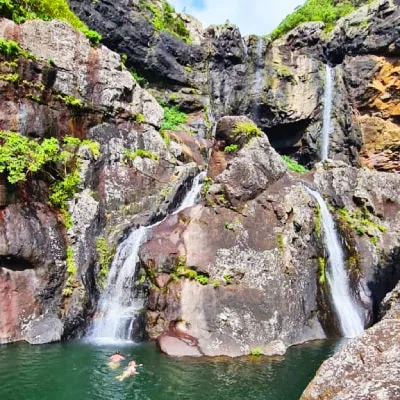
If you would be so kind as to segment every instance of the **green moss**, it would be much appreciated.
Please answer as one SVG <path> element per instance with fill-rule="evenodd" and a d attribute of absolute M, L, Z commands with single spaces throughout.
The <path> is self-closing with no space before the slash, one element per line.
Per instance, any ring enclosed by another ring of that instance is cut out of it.
<path fill-rule="evenodd" d="M 223 276 L 224 279 L 227 285 L 233 284 L 232 283 L 232 276 L 227 274 Z"/>
<path fill-rule="evenodd" d="M 146 86 L 148 83 L 147 79 L 138 73 L 134 68 L 130 68 L 129 71 L 130 72 L 132 76 L 135 80 L 140 86 Z"/>
<path fill-rule="evenodd" d="M 72 248 L 73 247 L 68 247 L 67 250 L 67 257 L 66 261 L 67 265 L 67 280 L 64 288 L 62 292 L 62 293 L 64 297 L 68 297 L 72 295 L 74 288 L 77 287 L 77 282 L 76 277 L 77 271 L 77 267 L 74 260 L 74 252 Z"/>
<path fill-rule="evenodd" d="M 299 25 L 305 22 L 316 21 L 324 22 L 327 30 L 331 30 L 335 25 L 336 21 L 342 17 L 349 14 L 357 8 L 353 6 L 352 1 L 342 1 L 336 2 L 333 0 L 307 0 L 302 6 L 297 8 L 294 12 L 286 17 L 281 23 L 269 36 L 273 40 L 278 39 Z"/>
<path fill-rule="evenodd" d="M 366 235 L 374 245 L 377 245 L 377 240 L 381 233 L 387 232 L 387 228 L 375 222 L 370 212 L 365 208 L 360 209 L 360 208 L 353 212 L 349 212 L 349 211 L 342 207 L 336 209 L 337 214 L 342 223 L 344 223 L 357 233 L 357 235 L 362 236 Z"/>
<path fill-rule="evenodd" d="M 100 268 L 98 276 L 99 286 L 104 289 L 106 285 L 107 278 L 113 257 L 115 253 L 115 248 L 111 248 L 108 243 L 104 237 L 97 238 L 96 245 L 97 257 Z"/>
<path fill-rule="evenodd" d="M 296 161 L 287 156 L 283 155 L 282 158 L 285 162 L 289 170 L 294 172 L 303 173 L 309 172 L 309 170 L 300 164 Z"/>
<path fill-rule="evenodd" d="M 14 73 L 10 74 L 0 74 L 0 80 L 1 80 L 9 82 L 14 83 L 18 82 L 19 78 L 19 74 L 17 73 Z"/>
<path fill-rule="evenodd" d="M 161 130 L 160 133 L 160 135 L 163 139 L 165 143 L 167 148 L 169 148 L 171 140 L 170 135 L 169 136 L 168 132 Z"/>
<path fill-rule="evenodd" d="M 143 114 L 139 113 L 137 115 L 136 113 L 135 120 L 136 122 L 141 123 L 145 123 L 145 118 Z"/>
<path fill-rule="evenodd" d="M 190 34 L 182 18 L 178 15 L 177 15 L 175 10 L 166 0 L 161 0 L 158 5 L 153 4 L 149 1 L 141 0 L 141 5 L 148 9 L 153 15 L 152 22 L 154 28 L 159 31 L 166 31 L 175 36 L 183 40 L 187 43 L 191 43 Z"/>
<path fill-rule="evenodd" d="M 12 40 L 8 40 L 1 38 L 0 39 L 0 54 L 8 58 L 13 58 L 21 56 L 28 59 L 34 60 L 36 59 L 31 53 L 27 51 L 22 49 L 19 45 L 19 44 Z M 1 6 L 1 0 L 0 1 L 0 8 Z M 1 12 L 0 15 L 1 17 Z"/>
<path fill-rule="evenodd" d="M 261 349 L 257 348 L 253 348 L 255 349 L 251 349 L 250 354 L 252 356 L 257 356 L 257 357 L 261 355 L 262 352 Z"/>
<path fill-rule="evenodd" d="M 62 101 L 69 107 L 73 109 L 83 109 L 85 106 L 81 100 L 69 95 L 61 96 L 63 95 L 59 95 L 55 98 L 57 98 Z"/>
<path fill-rule="evenodd" d="M 9 19 L 11 19 L 17 23 L 21 23 L 27 20 L 34 19 L 38 19 L 48 21 L 53 19 L 57 19 L 68 23 L 85 34 L 90 41 L 92 45 L 96 45 L 100 42 L 102 37 L 99 33 L 88 29 L 87 25 L 82 22 L 70 9 L 68 3 L 64 0 L 32 0 L 28 1 L 24 0 L 0 0 L 0 15 Z"/>
<path fill-rule="evenodd" d="M 256 126 L 253 122 L 249 121 L 242 121 L 244 122 L 239 122 L 235 124 L 233 131 L 233 134 L 238 136 L 240 135 L 244 135 L 248 138 L 252 138 L 259 137 L 263 134 L 262 133 L 261 129 Z"/>
<path fill-rule="evenodd" d="M 238 149 L 238 145 L 236 144 L 232 144 L 228 146 L 227 145 L 224 149 L 224 152 L 228 153 L 232 153 L 237 151 Z"/>
<path fill-rule="evenodd" d="M 179 110 L 176 106 L 174 107 L 163 107 L 164 111 L 164 116 L 161 127 L 162 130 L 172 130 L 170 131 L 176 130 L 181 126 L 179 125 L 186 123 L 187 121 L 187 115 Z"/>
<path fill-rule="evenodd" d="M 224 225 L 225 229 L 232 231 L 235 231 L 234 225 L 226 221 L 225 220 Z"/>
<path fill-rule="evenodd" d="M 272 65 L 277 75 L 281 78 L 283 78 L 290 79 L 294 77 L 294 75 L 292 71 L 289 67 L 278 62 L 274 61 Z"/>
<path fill-rule="evenodd" d="M 209 282 L 209 277 L 196 271 L 191 269 L 187 266 L 186 257 L 185 255 L 180 255 L 177 259 L 175 271 L 171 273 L 171 277 L 175 280 L 179 280 L 182 276 L 191 280 L 194 280 L 202 285 L 207 285 Z"/>
<path fill-rule="evenodd" d="M 137 157 L 146 158 L 150 159 L 154 161 L 158 161 L 158 155 L 149 151 L 142 149 L 135 149 L 137 150 L 124 149 L 124 159 L 132 161 L 136 159 Z"/>
<path fill-rule="evenodd" d="M 205 196 L 208 192 L 210 188 L 214 183 L 213 179 L 209 177 L 205 177 L 203 183 L 201 191 L 202 195 Z"/>
<path fill-rule="evenodd" d="M 318 257 L 318 261 L 319 269 L 318 274 L 319 278 L 319 282 L 322 286 L 323 285 L 326 283 L 326 265 L 325 258 L 323 257 Z"/>
<path fill-rule="evenodd" d="M 277 235 L 277 240 L 278 254 L 281 255 L 284 253 L 285 247 L 284 241 L 284 237 L 282 233 L 283 232 L 278 232 Z"/>

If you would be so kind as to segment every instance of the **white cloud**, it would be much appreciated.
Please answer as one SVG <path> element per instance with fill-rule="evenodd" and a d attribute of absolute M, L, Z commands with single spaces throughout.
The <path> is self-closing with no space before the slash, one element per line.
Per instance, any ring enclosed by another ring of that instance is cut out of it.
<path fill-rule="evenodd" d="M 304 0 L 221 0 L 204 0 L 205 7 L 204 10 L 199 10 L 192 6 L 194 0 L 171 0 L 171 2 L 179 12 L 185 8 L 186 12 L 194 16 L 201 21 L 204 27 L 214 24 L 223 24 L 227 19 L 231 22 L 239 26 L 242 35 L 256 34 L 261 35 L 269 33 L 282 21 L 285 16 L 293 11 L 296 7 L 304 2 Z"/>

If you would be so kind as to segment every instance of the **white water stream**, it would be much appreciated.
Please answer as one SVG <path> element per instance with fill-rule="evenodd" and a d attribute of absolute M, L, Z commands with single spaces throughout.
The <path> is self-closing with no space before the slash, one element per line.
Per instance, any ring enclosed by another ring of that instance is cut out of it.
<path fill-rule="evenodd" d="M 342 333 L 344 337 L 356 337 L 364 331 L 364 319 L 362 311 L 352 297 L 345 267 L 344 257 L 339 238 L 335 226 L 334 221 L 322 196 L 317 192 L 307 188 L 309 192 L 317 201 L 320 207 L 322 220 L 324 243 L 327 253 L 327 260 L 326 275 L 334 308 L 339 319 Z"/>
<path fill-rule="evenodd" d="M 326 75 L 325 82 L 324 99 L 323 122 L 322 142 L 321 151 L 321 159 L 322 161 L 326 160 L 329 156 L 329 152 L 331 132 L 331 120 L 333 97 L 334 75 L 334 69 L 328 65 L 326 65 Z"/>
<path fill-rule="evenodd" d="M 101 295 L 99 302 L 99 310 L 90 330 L 88 339 L 101 344 L 116 343 L 130 341 L 133 323 L 143 308 L 143 299 L 135 298 L 135 278 L 137 265 L 139 261 L 139 251 L 142 245 L 146 240 L 148 232 L 163 221 L 161 221 L 146 227 L 142 226 L 132 231 L 127 238 L 119 245 L 108 275 L 107 284 L 107 288 Z M 173 214 L 179 213 L 185 209 L 193 206 L 199 201 L 202 183 L 206 173 L 202 172 L 194 178 L 191 188 L 178 208 Z"/>

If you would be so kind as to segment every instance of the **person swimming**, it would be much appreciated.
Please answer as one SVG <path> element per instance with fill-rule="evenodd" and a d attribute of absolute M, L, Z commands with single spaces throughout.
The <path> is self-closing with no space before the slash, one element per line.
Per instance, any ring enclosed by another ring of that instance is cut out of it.
<path fill-rule="evenodd" d="M 118 351 L 117 351 L 110 356 L 109 357 L 110 362 L 108 364 L 109 368 L 114 370 L 115 369 L 119 368 L 121 361 L 122 361 L 126 358 Z"/>
<path fill-rule="evenodd" d="M 127 378 L 138 374 L 136 370 L 136 367 L 142 366 L 142 364 L 137 365 L 135 361 L 131 361 L 128 363 L 128 367 L 124 370 L 122 374 L 116 377 L 117 380 L 121 381 Z"/>

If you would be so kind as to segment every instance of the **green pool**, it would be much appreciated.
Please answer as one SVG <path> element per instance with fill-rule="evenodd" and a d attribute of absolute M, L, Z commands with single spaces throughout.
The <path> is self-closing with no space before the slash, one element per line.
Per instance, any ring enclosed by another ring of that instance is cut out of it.
<path fill-rule="evenodd" d="M 142 400 L 185 400 L 233 400 L 237 399 L 256 400 L 294 400 L 298 398 L 324 359 L 333 353 L 339 344 L 334 342 L 324 341 L 291 348 L 284 357 L 273 359 L 262 357 L 253 357 L 237 359 L 220 358 L 216 359 L 176 359 L 160 354 L 154 345 L 133 345 L 119 348 L 127 357 L 126 362 L 131 359 L 144 364 L 137 376 L 121 382 L 114 379 L 122 370 L 112 371 L 107 367 L 107 355 L 114 351 L 116 347 L 96 346 L 83 342 L 61 343 L 36 347 L 25 344 L 4 345 L 0 347 L 0 400 L 85 400 L 89 399 Z"/>

